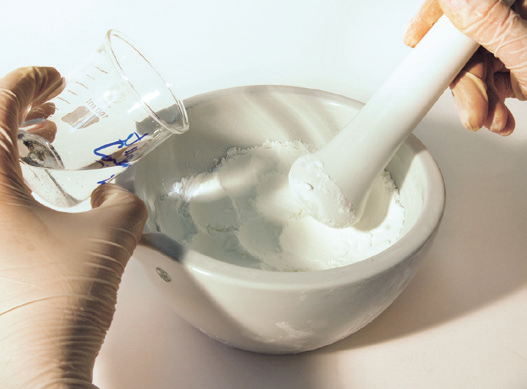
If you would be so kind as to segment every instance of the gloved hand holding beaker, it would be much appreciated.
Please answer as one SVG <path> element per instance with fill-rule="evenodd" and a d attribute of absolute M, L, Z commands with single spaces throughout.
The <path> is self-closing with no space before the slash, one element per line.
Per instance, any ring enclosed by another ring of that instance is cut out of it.
<path fill-rule="evenodd" d="M 114 314 L 118 287 L 125 267 L 141 235 L 146 218 L 146 210 L 142 201 L 134 195 L 113 184 L 102 185 L 93 192 L 91 201 L 93 210 L 81 213 L 66 213 L 53 210 L 34 200 L 22 177 L 17 148 L 17 136 L 22 117 L 43 118 L 46 114 L 46 100 L 61 90 L 63 82 L 55 69 L 30 67 L 15 70 L 0 80 L 0 236 L 2 240 L 0 246 L 0 388 L 66 387 L 92 388 L 92 368 Z M 53 136 L 53 125 L 41 124 L 32 128 L 43 136 Z M 33 110 L 26 115 L 29 105 Z"/>

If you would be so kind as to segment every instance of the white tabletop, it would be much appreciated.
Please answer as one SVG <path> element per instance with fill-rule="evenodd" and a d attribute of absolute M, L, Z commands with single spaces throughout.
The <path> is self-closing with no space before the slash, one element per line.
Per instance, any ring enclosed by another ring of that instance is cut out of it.
<path fill-rule="evenodd" d="M 375 389 L 380 388 L 526 388 L 527 380 L 527 103 L 512 102 L 511 106 L 517 119 L 517 131 L 506 139 L 484 131 L 471 133 L 460 126 L 448 91 L 414 132 L 434 154 L 443 172 L 447 187 L 447 204 L 443 223 L 436 241 L 419 273 L 398 299 L 384 313 L 364 329 L 337 344 L 316 351 L 290 356 L 259 355 L 232 349 L 207 338 L 176 315 L 151 286 L 133 257 L 126 271 L 120 291 L 116 316 L 95 368 L 95 382 L 104 389 L 229 388 Z M 2 6 L 0 74 L 4 74 L 16 67 L 28 65 L 52 65 L 65 73 L 99 44 L 106 29 L 115 28 L 131 35 L 178 91 L 181 98 L 221 88 L 254 84 L 285 84 L 325 90 L 365 101 L 409 51 L 401 42 L 406 23 L 419 6 L 420 0 L 361 2 L 353 0 L 273 0 L 113 1 L 72 2 L 65 0 L 7 2 Z"/>

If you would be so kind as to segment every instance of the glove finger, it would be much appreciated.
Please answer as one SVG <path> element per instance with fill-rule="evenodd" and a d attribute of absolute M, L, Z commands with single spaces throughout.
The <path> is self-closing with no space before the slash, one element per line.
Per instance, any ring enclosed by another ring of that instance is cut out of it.
<path fill-rule="evenodd" d="M 515 121 L 511 112 L 505 104 L 505 99 L 510 95 L 512 87 L 508 73 L 499 72 L 494 69 L 494 71 L 490 72 L 487 78 L 487 83 L 489 99 L 489 103 L 488 116 L 485 125 L 491 131 L 504 136 L 510 135 L 513 131 L 515 127 Z"/>
<path fill-rule="evenodd" d="M 91 197 L 92 211 L 85 213 L 90 217 L 94 217 L 99 225 L 102 225 L 101 230 L 104 234 L 104 239 L 110 242 L 119 242 L 124 250 L 115 250 L 116 246 L 110 244 L 102 248 L 105 254 L 124 261 L 128 260 L 141 236 L 147 217 L 147 211 L 145 205 L 141 199 L 118 185 L 112 184 L 104 184 L 94 190 Z"/>
<path fill-rule="evenodd" d="M 36 106 L 32 106 L 30 110 L 25 117 L 24 122 L 20 126 L 21 129 L 30 132 L 43 138 L 50 143 L 54 141 L 57 131 L 57 126 L 55 122 L 46 119 L 55 113 L 56 109 L 54 104 L 49 102 Z"/>
<path fill-rule="evenodd" d="M 55 113 L 56 108 L 53 103 L 48 102 L 40 105 L 33 105 L 30 110 L 25 117 L 25 121 L 31 121 L 37 119 L 45 119 Z"/>
<path fill-rule="evenodd" d="M 488 96 L 485 82 L 487 70 L 486 54 L 481 50 L 479 50 L 469 61 L 450 86 L 458 114 L 463 125 L 474 132 L 484 126 L 488 113 Z"/>
<path fill-rule="evenodd" d="M 484 125 L 492 132 L 505 136 L 510 135 L 513 131 L 515 126 L 515 122 L 512 114 L 506 106 L 503 100 L 500 99 L 497 92 L 493 88 L 489 88 L 489 107 L 487 119 Z"/>
<path fill-rule="evenodd" d="M 407 28 L 404 38 L 404 43 L 411 47 L 415 47 L 442 15 L 443 13 L 436 0 L 425 0 L 425 1 L 415 16 L 411 20 Z"/>
<path fill-rule="evenodd" d="M 41 88 L 37 88 L 30 106 L 34 107 L 53 107 L 53 113 L 55 108 L 53 103 L 47 103 L 47 102 L 60 94 L 66 88 L 66 81 L 55 68 L 48 67 L 30 67 L 30 69 L 35 69 L 38 73 L 38 77 L 42 78 L 41 84 Z"/>
<path fill-rule="evenodd" d="M 36 135 L 37 135 L 51 143 L 54 141 L 57 131 L 57 125 L 53 121 L 45 120 L 40 120 L 36 119 L 30 122 L 25 123 L 30 125 L 23 127 L 24 130 Z"/>

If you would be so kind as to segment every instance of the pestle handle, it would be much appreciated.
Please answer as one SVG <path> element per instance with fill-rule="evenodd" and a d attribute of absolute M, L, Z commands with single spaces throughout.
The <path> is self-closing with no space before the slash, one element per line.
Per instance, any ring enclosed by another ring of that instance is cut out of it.
<path fill-rule="evenodd" d="M 456 29 L 446 16 L 442 16 L 428 33 L 403 61 L 394 72 L 346 127 L 318 151 L 301 158 L 294 163 L 289 176 L 290 186 L 306 212 L 325 224 L 335 227 L 344 227 L 355 223 L 360 217 L 373 182 L 393 157 L 399 147 L 436 102 L 480 45 Z"/>

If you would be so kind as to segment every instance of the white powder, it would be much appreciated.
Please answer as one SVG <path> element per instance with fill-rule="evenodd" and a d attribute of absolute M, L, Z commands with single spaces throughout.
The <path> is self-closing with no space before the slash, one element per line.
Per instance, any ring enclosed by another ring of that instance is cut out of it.
<path fill-rule="evenodd" d="M 288 174 L 291 166 L 297 158 L 308 153 L 307 147 L 299 142 L 288 142 L 284 143 L 268 141 L 261 146 L 248 149 L 232 148 L 212 171 L 185 178 L 175 185 L 172 192 L 157 205 L 164 231 L 171 231 L 171 236 L 189 248 L 218 259 L 239 265 L 277 271 L 308 271 L 326 269 L 350 264 L 370 257 L 382 251 L 397 241 L 404 223 L 404 209 L 399 202 L 399 194 L 389 174 L 385 171 L 376 180 L 364 212 L 359 222 L 348 228 L 331 228 L 317 221 L 300 208 L 289 188 Z"/>

